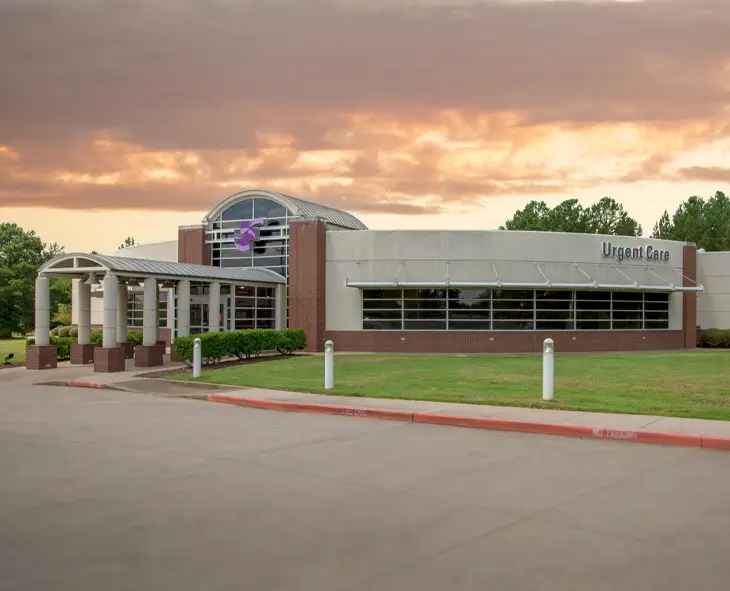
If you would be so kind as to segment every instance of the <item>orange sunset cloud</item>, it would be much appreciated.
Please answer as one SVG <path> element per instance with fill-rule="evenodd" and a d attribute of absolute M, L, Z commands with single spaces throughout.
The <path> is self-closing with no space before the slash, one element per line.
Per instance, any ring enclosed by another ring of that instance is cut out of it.
<path fill-rule="evenodd" d="M 358 214 L 372 225 L 428 226 L 436 216 L 494 227 L 530 198 L 595 200 L 608 193 L 622 200 L 646 227 L 667 207 L 690 195 L 714 192 L 730 182 L 730 3 L 723 0 L 567 1 L 422 1 L 310 0 L 233 2 L 221 0 L 98 0 L 1 0 L 0 9 L 0 70 L 4 82 L 0 105 L 0 206 L 8 219 L 26 220 L 38 206 L 60 211 L 150 210 L 199 214 L 233 191 L 258 185 L 297 195 Z"/>

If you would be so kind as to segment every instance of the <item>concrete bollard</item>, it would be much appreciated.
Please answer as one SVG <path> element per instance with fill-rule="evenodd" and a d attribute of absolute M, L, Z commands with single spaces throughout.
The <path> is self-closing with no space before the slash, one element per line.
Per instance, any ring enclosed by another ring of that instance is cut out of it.
<path fill-rule="evenodd" d="M 552 401 L 554 396 L 554 342 L 551 338 L 544 339 L 543 348 L 543 401 Z"/>
<path fill-rule="evenodd" d="M 332 341 L 328 340 L 325 344 L 325 389 L 330 390 L 334 388 L 334 346 Z"/>
<path fill-rule="evenodd" d="M 193 377 L 196 378 L 200 377 L 201 373 L 201 338 L 195 338 L 194 341 L 193 369 Z"/>

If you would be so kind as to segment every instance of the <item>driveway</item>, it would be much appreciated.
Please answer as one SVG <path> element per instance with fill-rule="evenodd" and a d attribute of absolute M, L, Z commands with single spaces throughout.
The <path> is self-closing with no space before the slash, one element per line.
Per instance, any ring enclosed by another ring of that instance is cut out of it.
<path fill-rule="evenodd" d="M 464 429 L 351 418 L 253 410 L 199 401 L 121 392 L 10 384 L 0 385 L 0 586 L 4 591 L 229 590 L 435 590 L 648 590 L 727 589 L 730 575 L 730 453 Z"/>

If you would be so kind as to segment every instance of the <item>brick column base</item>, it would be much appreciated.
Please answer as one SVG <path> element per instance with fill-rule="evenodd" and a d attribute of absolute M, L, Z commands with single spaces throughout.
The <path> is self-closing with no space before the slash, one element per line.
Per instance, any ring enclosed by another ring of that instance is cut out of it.
<path fill-rule="evenodd" d="M 166 354 L 167 345 L 166 341 L 162 340 L 158 340 L 155 345 L 160 348 L 163 355 Z"/>
<path fill-rule="evenodd" d="M 132 359 L 134 358 L 134 354 L 135 344 L 131 342 L 128 341 L 121 344 L 125 351 L 125 359 Z"/>
<path fill-rule="evenodd" d="M 174 349 L 174 347 L 171 348 L 170 358 L 170 362 L 173 363 L 178 362 L 182 362 L 182 358 L 180 358 L 180 357 Z"/>
<path fill-rule="evenodd" d="M 135 361 L 135 367 L 142 368 L 159 366 L 163 365 L 163 349 L 158 345 L 149 346 L 143 345 L 139 345 L 135 347 L 134 355 Z"/>
<path fill-rule="evenodd" d="M 105 348 L 97 345 L 94 350 L 94 371 L 97 373 L 109 373 L 126 371 L 124 347 L 119 346 L 112 348 Z"/>
<path fill-rule="evenodd" d="M 90 364 L 94 363 L 94 350 L 97 345 L 93 344 L 84 344 L 72 343 L 70 346 L 70 360 L 71 364 Z"/>
<path fill-rule="evenodd" d="M 36 370 L 53 369 L 57 368 L 57 347 L 54 345 L 47 345 L 41 346 L 37 345 L 27 346 L 26 369 L 31 370 Z"/>

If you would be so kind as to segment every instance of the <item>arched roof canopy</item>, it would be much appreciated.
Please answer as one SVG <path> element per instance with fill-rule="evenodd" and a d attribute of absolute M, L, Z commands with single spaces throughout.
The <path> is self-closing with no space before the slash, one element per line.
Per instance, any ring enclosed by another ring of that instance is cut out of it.
<path fill-rule="evenodd" d="M 236 193 L 224 199 L 215 206 L 203 219 L 203 224 L 209 224 L 215 221 L 230 208 L 243 201 L 256 197 L 267 199 L 277 203 L 287 210 L 290 217 L 309 218 L 321 219 L 333 225 L 354 230 L 366 230 L 367 226 L 353 215 L 336 209 L 324 206 L 280 193 L 262 189 L 251 189 Z M 244 216 L 239 219 L 253 218 L 253 212 L 249 216 Z M 257 213 L 256 217 L 261 217 Z"/>
<path fill-rule="evenodd" d="M 286 284 L 285 278 L 272 270 L 261 268 L 230 268 L 191 264 L 82 253 L 70 253 L 60 255 L 43 264 L 39 269 L 39 273 L 46 276 L 82 278 L 92 273 L 99 276 L 111 273 L 118 276 L 139 279 L 150 277 L 157 279 L 170 281 L 183 280 L 239 284 Z"/>

